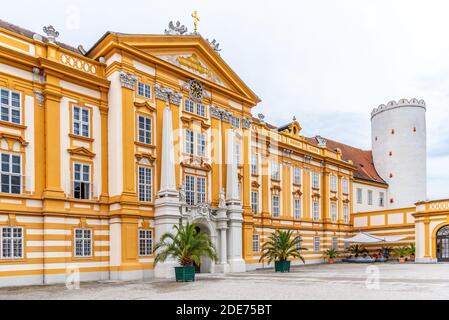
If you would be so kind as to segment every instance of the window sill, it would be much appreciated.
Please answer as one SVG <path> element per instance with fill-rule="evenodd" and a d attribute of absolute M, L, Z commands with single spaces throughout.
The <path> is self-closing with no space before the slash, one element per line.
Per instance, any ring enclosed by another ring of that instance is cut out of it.
<path fill-rule="evenodd" d="M 16 259 L 6 258 L 4 259 L 0 259 L 0 265 L 3 264 L 9 264 L 13 263 L 16 264 L 20 263 L 24 263 L 26 262 L 26 258 L 18 258 Z"/>
<path fill-rule="evenodd" d="M 148 144 L 136 141 L 135 144 L 137 146 L 143 147 L 145 148 L 156 149 L 156 146 L 153 144 Z"/>
<path fill-rule="evenodd" d="M 80 140 L 87 142 L 92 143 L 96 140 L 95 139 L 82 136 L 80 136 L 73 134 L 69 134 L 69 137 L 73 139 Z"/>
<path fill-rule="evenodd" d="M 27 126 L 20 124 L 18 124 L 1 120 L 0 121 L 0 125 L 8 127 L 22 130 L 26 130 L 27 128 Z"/>
<path fill-rule="evenodd" d="M 209 120 L 207 116 L 208 115 L 202 116 L 196 113 L 188 111 L 184 109 L 183 108 L 183 113 L 185 113 L 186 115 L 193 116 L 191 117 L 198 119 L 196 120 L 207 121 Z"/>

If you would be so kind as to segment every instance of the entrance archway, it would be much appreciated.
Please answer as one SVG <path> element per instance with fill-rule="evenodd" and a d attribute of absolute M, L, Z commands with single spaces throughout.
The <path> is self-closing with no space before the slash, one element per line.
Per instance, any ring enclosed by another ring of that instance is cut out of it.
<path fill-rule="evenodd" d="M 438 262 L 449 262 L 449 225 L 447 225 L 438 230 L 436 237 L 436 249 Z"/>
<path fill-rule="evenodd" d="M 201 265 L 195 265 L 196 271 L 198 273 L 213 273 L 214 271 L 214 263 L 211 259 L 207 257 L 203 257 L 201 263 Z M 216 245 L 216 234 L 215 234 L 213 229 L 207 223 L 196 221 L 197 228 L 197 232 L 203 232 L 209 235 L 211 239 L 215 247 Z"/>

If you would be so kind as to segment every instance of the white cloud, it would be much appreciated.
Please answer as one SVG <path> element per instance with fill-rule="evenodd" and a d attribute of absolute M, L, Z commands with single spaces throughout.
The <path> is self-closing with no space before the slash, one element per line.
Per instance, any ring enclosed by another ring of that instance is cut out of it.
<path fill-rule="evenodd" d="M 296 114 L 306 133 L 318 134 L 368 149 L 370 142 L 369 116 L 372 108 L 388 101 L 414 97 L 427 100 L 428 108 L 428 136 L 431 171 L 429 179 L 429 197 L 449 196 L 449 186 L 447 173 L 449 146 L 449 44 L 447 40 L 449 2 L 445 0 L 379 0 L 375 1 L 361 0 L 243 1 L 177 0 L 165 1 L 111 0 L 107 2 L 79 0 L 62 4 L 49 0 L 32 1 L 23 0 L 19 2 L 6 2 L 2 4 L 2 18 L 11 22 L 38 31 L 46 24 L 54 24 L 61 32 L 61 41 L 74 45 L 83 44 L 88 49 L 108 30 L 129 33 L 162 33 L 169 20 L 179 20 L 192 29 L 191 11 L 198 10 L 201 16 L 200 31 L 206 38 L 216 38 L 223 47 L 222 57 L 264 101 L 254 113 L 264 112 L 269 121 L 279 125 L 288 122 Z M 70 28 L 75 20 L 78 28 Z"/>

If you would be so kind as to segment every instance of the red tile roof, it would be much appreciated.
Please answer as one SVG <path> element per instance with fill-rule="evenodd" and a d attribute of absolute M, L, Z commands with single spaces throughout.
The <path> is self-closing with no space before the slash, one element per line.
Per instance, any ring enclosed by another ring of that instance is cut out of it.
<path fill-rule="evenodd" d="M 379 183 L 387 185 L 387 183 L 381 178 L 376 169 L 374 165 L 373 160 L 372 151 L 368 151 L 357 148 L 341 143 L 331 140 L 325 138 L 327 142 L 327 149 L 334 150 L 338 148 L 342 151 L 342 157 L 344 161 L 352 160 L 354 164 L 357 168 L 357 170 L 354 174 L 355 178 L 368 181 Z M 307 138 L 308 141 L 315 145 L 319 145 L 316 137 L 312 138 Z"/>

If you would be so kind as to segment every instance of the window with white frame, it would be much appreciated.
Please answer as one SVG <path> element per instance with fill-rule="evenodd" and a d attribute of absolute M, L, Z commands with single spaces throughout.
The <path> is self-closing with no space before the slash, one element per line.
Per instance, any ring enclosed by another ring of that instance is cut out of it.
<path fill-rule="evenodd" d="M 314 172 L 312 176 L 313 176 L 313 185 L 312 185 L 314 189 L 319 189 L 320 187 L 320 175 L 318 173 Z"/>
<path fill-rule="evenodd" d="M 338 238 L 337 237 L 333 237 L 332 240 L 332 249 L 337 250 L 338 248 L 338 243 L 339 245 L 338 240 Z"/>
<path fill-rule="evenodd" d="M 314 250 L 315 252 L 319 252 L 321 250 L 321 246 L 320 237 L 316 237 L 318 236 L 314 237 Z"/>
<path fill-rule="evenodd" d="M 193 101 L 191 100 L 186 99 L 184 104 L 185 110 L 186 111 L 192 113 L 194 113 L 194 105 L 195 105 Z"/>
<path fill-rule="evenodd" d="M 332 222 L 337 222 L 338 218 L 337 205 L 336 203 L 331 203 L 331 216 Z"/>
<path fill-rule="evenodd" d="M 302 176 L 301 178 L 301 169 L 296 167 L 294 169 L 294 184 L 299 185 L 301 185 L 302 181 L 301 180 Z"/>
<path fill-rule="evenodd" d="M 259 235 L 253 235 L 252 247 L 253 253 L 258 253 L 260 250 L 260 240 Z"/>
<path fill-rule="evenodd" d="M 238 117 L 231 116 L 231 125 L 235 128 L 239 129 L 240 127 L 240 118 L 236 118 Z"/>
<path fill-rule="evenodd" d="M 344 178 L 342 181 L 343 189 L 343 193 L 347 195 L 349 194 L 349 183 L 348 179 Z"/>
<path fill-rule="evenodd" d="M 319 221 L 320 215 L 319 209 L 320 211 L 319 205 L 319 201 L 315 200 L 313 202 L 313 217 L 314 221 Z"/>
<path fill-rule="evenodd" d="M 361 188 L 358 188 L 357 191 L 357 202 L 358 204 L 362 204 L 363 202 L 363 192 Z"/>
<path fill-rule="evenodd" d="M 73 106 L 73 115 L 72 113 L 73 121 L 73 133 L 74 135 L 83 137 L 88 138 L 90 137 L 90 111 L 88 108 L 84 108 L 79 106 Z"/>
<path fill-rule="evenodd" d="M 279 163 L 276 161 L 272 161 L 272 179 L 274 180 L 278 180 L 276 181 L 280 180 L 279 167 Z"/>
<path fill-rule="evenodd" d="M 192 206 L 198 204 L 206 203 L 207 199 L 206 192 L 207 188 L 206 181 L 206 177 L 197 177 L 190 175 L 186 175 L 185 179 L 186 181 L 186 200 L 187 204 Z"/>
<path fill-rule="evenodd" d="M 153 234 L 152 230 L 139 230 L 139 256 L 151 256 L 153 252 Z"/>
<path fill-rule="evenodd" d="M 343 207 L 343 215 L 344 223 L 348 224 L 349 222 L 349 207 L 346 203 Z"/>
<path fill-rule="evenodd" d="M 368 205 L 373 205 L 373 191 L 369 190 L 368 191 Z"/>
<path fill-rule="evenodd" d="M 206 110 L 205 106 L 201 103 L 197 103 L 196 106 L 196 112 L 199 116 L 204 117 L 206 116 Z"/>
<path fill-rule="evenodd" d="M 202 133 L 197 133 L 197 156 L 202 157 L 206 157 L 206 134 Z"/>
<path fill-rule="evenodd" d="M 337 192 L 338 190 L 338 180 L 337 176 L 333 175 L 330 176 L 331 187 L 331 191 L 333 192 Z"/>
<path fill-rule="evenodd" d="M 202 177 L 197 177 L 197 204 L 201 204 L 206 203 L 206 178 Z"/>
<path fill-rule="evenodd" d="M 2 227 L 0 230 L 0 243 L 1 259 L 20 259 L 24 257 L 23 249 L 24 243 L 24 239 L 23 228 L 19 227 Z"/>
<path fill-rule="evenodd" d="M 147 84 L 140 82 L 138 84 L 138 95 L 145 98 L 150 99 L 151 99 L 151 86 Z"/>
<path fill-rule="evenodd" d="M 259 212 L 258 208 L 259 204 L 259 200 L 258 193 L 257 191 L 252 191 L 251 194 L 251 204 L 252 210 L 254 214 L 258 214 Z"/>
<path fill-rule="evenodd" d="M 5 153 L 1 153 L 1 192 L 11 194 L 22 194 L 22 181 L 21 156 L 17 155 L 9 154 Z"/>
<path fill-rule="evenodd" d="M 301 217 L 301 199 L 299 198 L 295 198 L 294 203 L 294 209 L 295 219 L 300 219 Z"/>
<path fill-rule="evenodd" d="M 194 144 L 195 146 L 194 139 L 194 133 L 192 130 L 188 130 L 188 128 L 185 132 L 185 153 L 192 155 L 194 154 Z"/>
<path fill-rule="evenodd" d="M 144 202 L 151 202 L 152 200 L 152 168 L 146 167 L 139 167 L 138 170 L 139 193 L 139 201 Z"/>
<path fill-rule="evenodd" d="M 380 207 L 384 207 L 385 203 L 385 193 L 381 192 L 379 194 L 379 205 Z"/>
<path fill-rule="evenodd" d="M 273 217 L 277 218 L 278 216 L 279 218 L 279 195 L 273 195 L 272 198 L 272 207 Z"/>
<path fill-rule="evenodd" d="M 10 122 L 16 124 L 21 124 L 21 94 L 7 89 L 1 89 L 1 120 L 3 121 Z"/>
<path fill-rule="evenodd" d="M 73 168 L 73 173 L 74 177 L 73 184 L 73 196 L 75 199 L 86 200 L 90 200 L 91 196 L 91 166 L 87 164 L 78 163 L 74 163 Z"/>
<path fill-rule="evenodd" d="M 78 257 L 91 257 L 92 255 L 92 230 L 90 229 L 75 229 L 75 256 Z"/>
<path fill-rule="evenodd" d="M 251 174 L 254 175 L 258 175 L 258 155 L 256 154 L 252 154 L 251 157 Z"/>
<path fill-rule="evenodd" d="M 186 178 L 186 201 L 188 205 L 194 205 L 195 203 L 195 177 L 193 176 L 187 175 Z"/>
<path fill-rule="evenodd" d="M 140 116 L 138 117 L 139 135 L 139 142 L 142 143 L 150 145 L 152 144 L 152 119 L 148 117 Z"/>

